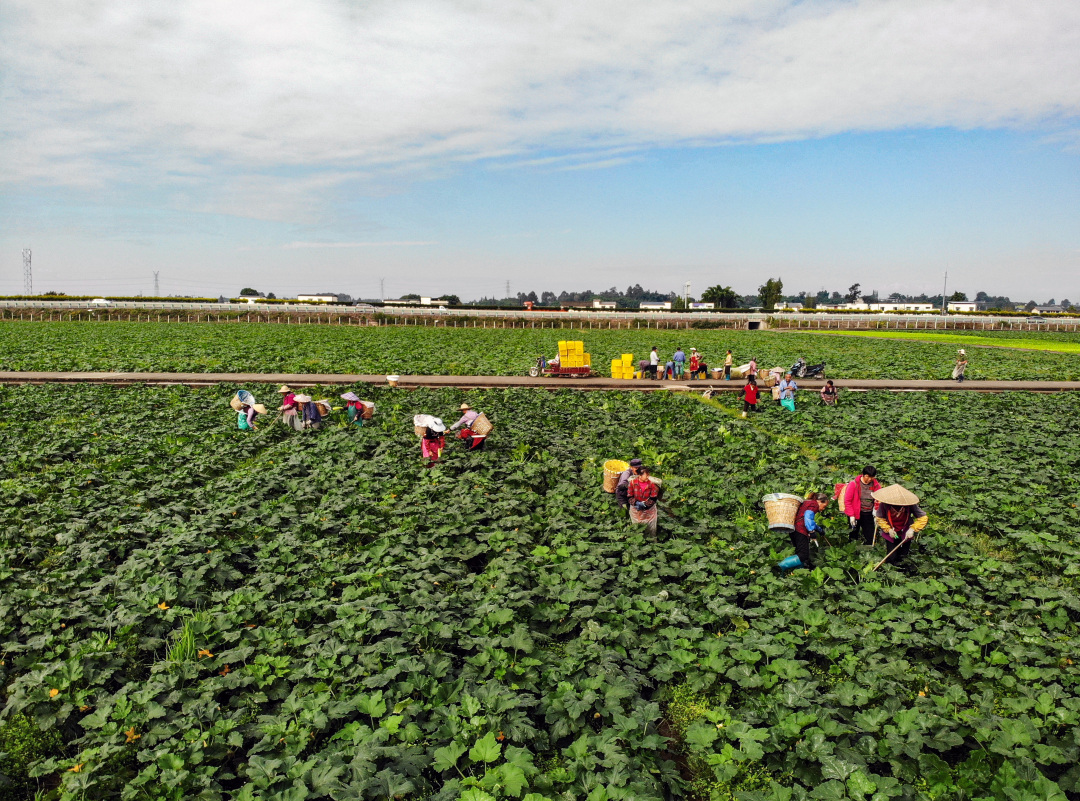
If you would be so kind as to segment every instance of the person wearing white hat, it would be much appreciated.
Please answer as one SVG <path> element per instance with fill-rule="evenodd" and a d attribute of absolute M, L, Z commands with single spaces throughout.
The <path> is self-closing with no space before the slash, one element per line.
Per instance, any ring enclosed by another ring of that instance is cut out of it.
<path fill-rule="evenodd" d="M 296 412 L 295 416 L 298 424 L 294 424 L 293 427 L 299 430 L 306 429 L 316 430 L 322 427 L 322 417 L 317 405 L 310 396 L 304 394 L 294 395 L 294 403 L 296 407 Z"/>
<path fill-rule="evenodd" d="M 340 398 L 347 402 L 345 408 L 346 414 L 350 422 L 358 426 L 363 426 L 364 405 L 360 398 L 352 391 L 340 394 Z"/>
<path fill-rule="evenodd" d="M 445 444 L 444 434 L 447 428 L 444 423 L 439 417 L 429 417 L 426 421 L 426 428 L 421 440 L 421 456 L 428 459 L 427 467 L 433 467 L 440 457 Z"/>
<path fill-rule="evenodd" d="M 699 378 L 706 378 L 708 374 L 707 364 L 704 362 L 702 354 L 694 348 L 692 346 L 689 367 L 690 379 Z"/>
<path fill-rule="evenodd" d="M 958 349 L 958 355 L 952 374 L 952 378 L 959 382 L 963 382 L 965 379 L 965 372 L 968 365 L 968 361 L 966 357 L 966 353 L 964 349 Z"/>
<path fill-rule="evenodd" d="M 915 494 L 898 484 L 893 484 L 872 493 L 873 499 L 879 502 L 874 514 L 876 522 L 886 546 L 888 562 L 898 567 L 905 567 L 905 562 L 915 535 L 924 529 L 929 518 L 919 505 L 919 499 Z"/>

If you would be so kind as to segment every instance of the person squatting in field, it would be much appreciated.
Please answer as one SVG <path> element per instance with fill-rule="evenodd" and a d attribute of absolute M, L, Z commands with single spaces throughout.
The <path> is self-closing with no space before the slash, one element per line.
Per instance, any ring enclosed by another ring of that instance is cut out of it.
<path fill-rule="evenodd" d="M 459 408 L 463 416 L 448 429 L 452 431 L 464 426 L 458 435 L 459 439 L 464 440 L 469 450 L 482 450 L 486 442 L 487 434 L 479 434 L 473 428 L 476 420 L 480 417 L 480 413 L 474 411 L 468 403 L 462 403 Z"/>
<path fill-rule="evenodd" d="M 838 392 L 832 380 L 827 380 L 825 384 L 820 391 L 820 396 L 825 405 L 832 406 L 836 405 L 838 394 Z"/>
<path fill-rule="evenodd" d="M 863 544 L 869 546 L 873 544 L 875 528 L 875 512 L 879 505 L 872 495 L 882 488 L 876 477 L 877 473 L 875 466 L 867 465 L 860 475 L 847 484 L 843 493 L 843 511 L 848 515 L 850 524 L 850 539 L 855 542 L 861 538 Z"/>
<path fill-rule="evenodd" d="M 887 553 L 886 562 L 901 568 L 907 568 L 906 560 L 916 533 L 924 529 L 929 518 L 919 505 L 919 497 L 897 483 L 873 492 L 872 497 L 879 502 L 874 513 L 876 522 L 886 546 Z"/>
<path fill-rule="evenodd" d="M 825 509 L 830 498 L 824 493 L 814 493 L 801 504 L 796 514 L 794 530 L 790 532 L 790 539 L 803 568 L 812 569 L 813 564 L 810 553 L 810 539 L 817 540 L 817 534 L 823 531 L 817 520 L 817 514 Z"/>
<path fill-rule="evenodd" d="M 620 474 L 616 485 L 615 494 L 616 500 L 619 506 L 625 508 L 629 507 L 629 483 L 637 474 L 643 463 L 640 458 L 632 458 L 629 463 L 629 467 Z"/>

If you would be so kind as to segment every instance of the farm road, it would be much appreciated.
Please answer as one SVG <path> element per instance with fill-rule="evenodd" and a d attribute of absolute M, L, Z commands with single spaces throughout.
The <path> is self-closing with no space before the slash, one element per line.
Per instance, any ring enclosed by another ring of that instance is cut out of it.
<path fill-rule="evenodd" d="M 107 372 L 58 372 L 0 371 L 0 384 L 47 384 L 80 383 L 206 386 L 216 384 L 287 384 L 293 387 L 352 385 L 362 383 L 385 384 L 386 375 L 347 374 L 197 373 Z M 625 380 L 597 377 L 584 379 L 517 376 L 443 376 L 401 375 L 398 386 L 402 388 L 447 387 L 467 389 L 525 387 L 553 389 L 658 391 L 673 390 L 692 390 L 741 391 L 743 381 L 706 380 L 680 381 Z M 908 391 L 1055 392 L 1080 390 L 1080 381 L 1000 381 L 902 380 L 832 379 L 838 388 L 853 391 L 879 390 L 892 391 Z M 823 385 L 823 380 L 800 379 L 800 389 L 814 391 Z"/>

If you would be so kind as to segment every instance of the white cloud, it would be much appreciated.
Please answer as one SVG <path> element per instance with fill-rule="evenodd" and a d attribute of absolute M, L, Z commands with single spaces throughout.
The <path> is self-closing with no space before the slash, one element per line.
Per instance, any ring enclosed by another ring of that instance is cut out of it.
<path fill-rule="evenodd" d="M 373 2 L 256 0 L 122 3 L 115 0 L 8 0 L 2 20 L 0 134 L 5 142 L 0 181 L 90 188 L 125 183 L 169 187 L 178 206 L 272 219 L 290 218 L 348 180 L 376 192 L 387 173 L 410 176 L 445 167 L 446 160 L 489 158 L 535 165 L 552 154 L 581 154 L 549 169 L 581 169 L 622 163 L 608 154 L 664 145 L 788 139 L 840 132 L 928 127 L 1053 127 L 1080 114 L 1080 2 L 1062 0 L 1022 3 L 1003 0 L 865 0 L 689 2 L 435 2 L 411 0 Z"/>
<path fill-rule="evenodd" d="M 388 247 L 410 247 L 434 245 L 438 243 L 431 241 L 386 241 L 356 242 L 310 242 L 297 241 L 284 244 L 283 249 L 310 249 L 343 248 Z"/>

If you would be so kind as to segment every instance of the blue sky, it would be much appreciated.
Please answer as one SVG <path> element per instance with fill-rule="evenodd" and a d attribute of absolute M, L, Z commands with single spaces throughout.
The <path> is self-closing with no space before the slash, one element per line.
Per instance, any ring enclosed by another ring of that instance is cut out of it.
<path fill-rule="evenodd" d="M 734 0 L 724 3 L 442 3 L 264 2 L 156 4 L 12 0 L 0 16 L 0 294 L 22 291 L 21 248 L 33 248 L 35 291 L 151 295 L 157 269 L 163 294 L 231 294 L 248 285 L 283 295 L 327 289 L 376 298 L 383 278 L 386 295 L 454 292 L 466 299 L 522 291 L 602 289 L 636 284 L 664 291 L 724 284 L 747 294 L 777 275 L 790 291 L 845 288 L 856 281 L 883 294 L 937 292 L 947 269 L 950 289 L 1006 294 L 1016 299 L 1080 298 L 1080 5 L 1073 2 L 795 2 Z"/>

